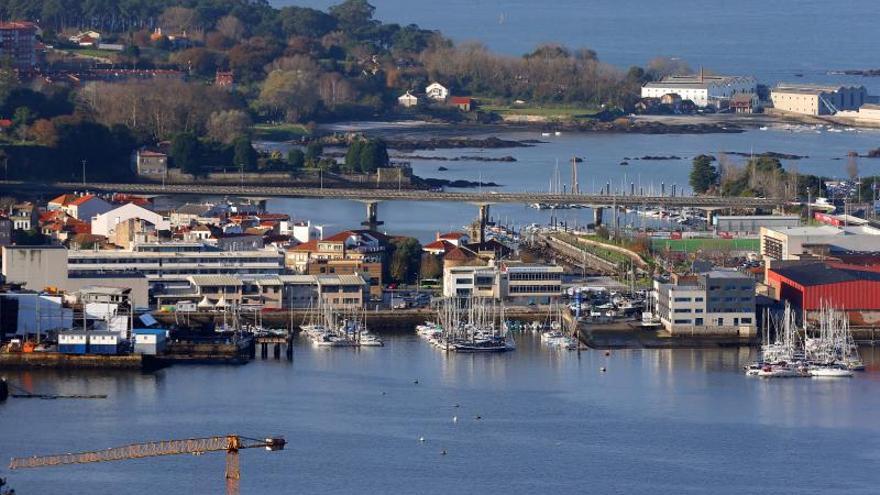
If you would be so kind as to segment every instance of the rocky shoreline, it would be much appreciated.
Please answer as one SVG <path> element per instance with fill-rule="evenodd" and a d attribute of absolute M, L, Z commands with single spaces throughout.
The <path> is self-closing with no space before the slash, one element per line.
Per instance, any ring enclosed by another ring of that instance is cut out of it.
<path fill-rule="evenodd" d="M 519 141 L 507 140 L 492 136 L 485 138 L 442 138 L 420 139 L 391 139 L 386 141 L 389 148 L 399 151 L 406 151 L 448 149 L 473 148 L 489 149 L 520 148 L 531 147 L 535 145 Z"/>
<path fill-rule="evenodd" d="M 466 155 L 455 157 L 433 156 L 396 154 L 391 156 L 392 159 L 403 160 L 419 160 L 442 161 L 466 161 L 489 162 L 515 162 L 518 160 L 514 157 L 510 155 L 499 157 L 468 156 Z"/>
<path fill-rule="evenodd" d="M 429 188 L 443 188 L 447 187 L 454 188 L 467 188 L 490 187 L 502 187 L 501 185 L 494 182 L 483 182 L 463 180 L 460 179 L 454 180 L 431 178 L 413 177 L 413 179 L 421 185 L 423 185 Z"/>

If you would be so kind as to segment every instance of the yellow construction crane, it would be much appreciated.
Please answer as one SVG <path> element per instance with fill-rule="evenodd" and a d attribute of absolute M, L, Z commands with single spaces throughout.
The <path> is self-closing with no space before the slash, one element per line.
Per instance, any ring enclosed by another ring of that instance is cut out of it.
<path fill-rule="evenodd" d="M 282 436 L 263 439 L 256 439 L 233 435 L 212 437 L 177 440 L 170 440 L 141 443 L 95 451 L 42 456 L 12 458 L 9 469 L 32 468 L 100 462 L 116 461 L 151 457 L 188 454 L 198 455 L 208 452 L 226 451 L 226 466 L 227 494 L 238 494 L 240 473 L 238 452 L 243 449 L 264 448 L 269 451 L 283 450 L 286 442 Z"/>

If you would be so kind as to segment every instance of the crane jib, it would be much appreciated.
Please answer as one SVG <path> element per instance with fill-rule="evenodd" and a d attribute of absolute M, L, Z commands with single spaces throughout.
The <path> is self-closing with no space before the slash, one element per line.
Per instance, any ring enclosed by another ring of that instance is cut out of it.
<path fill-rule="evenodd" d="M 12 458 L 9 468 L 14 469 L 31 468 L 100 462 L 104 462 L 183 454 L 197 454 L 220 451 L 233 452 L 241 449 L 258 448 L 265 448 L 269 450 L 282 450 L 287 442 L 281 437 L 256 439 L 232 435 L 176 440 L 168 440 L 134 444 L 101 450 L 42 456 Z"/>

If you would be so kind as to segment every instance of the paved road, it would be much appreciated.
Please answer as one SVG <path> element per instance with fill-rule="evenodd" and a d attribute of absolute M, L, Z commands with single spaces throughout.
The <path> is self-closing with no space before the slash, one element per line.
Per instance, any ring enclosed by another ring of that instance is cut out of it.
<path fill-rule="evenodd" d="M 69 191 L 86 189 L 90 191 L 158 195 L 204 195 L 341 199 L 365 201 L 428 201 L 461 202 L 479 204 L 519 203 L 576 204 L 596 206 L 648 206 L 718 208 L 778 207 L 782 201 L 774 199 L 752 198 L 732 198 L 689 196 L 626 196 L 571 194 L 554 194 L 531 192 L 457 192 L 414 190 L 298 187 L 245 185 L 218 185 L 178 184 L 170 185 L 139 183 L 89 183 L 85 188 L 81 183 L 73 182 L 44 183 L 15 181 L 0 181 L 0 190 L 17 192 L 24 191 Z"/>

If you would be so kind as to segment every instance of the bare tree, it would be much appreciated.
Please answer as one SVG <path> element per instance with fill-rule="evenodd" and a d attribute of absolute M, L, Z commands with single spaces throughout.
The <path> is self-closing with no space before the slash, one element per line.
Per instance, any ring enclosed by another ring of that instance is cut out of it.
<path fill-rule="evenodd" d="M 81 90 L 79 96 L 87 108 L 92 111 L 98 121 L 107 125 L 122 124 L 139 133 L 151 136 L 156 139 L 167 139 L 177 133 L 184 132 L 204 133 L 209 117 L 213 112 L 234 108 L 237 104 L 229 93 L 221 89 L 196 83 L 189 83 L 174 79 L 153 79 L 118 83 L 91 83 Z"/>
<path fill-rule="evenodd" d="M 846 172 L 851 180 L 856 180 L 859 176 L 859 171 L 858 160 L 857 156 L 850 154 L 848 157 L 846 168 Z"/>
<path fill-rule="evenodd" d="M 164 33 L 179 33 L 191 30 L 197 27 L 198 16 L 195 10 L 188 8 L 175 6 L 166 8 L 162 13 L 159 20 Z"/>
<path fill-rule="evenodd" d="M 227 15 L 218 20 L 216 26 L 216 30 L 226 37 L 239 42 L 246 34 L 246 27 L 239 18 L 232 15 Z"/>
<path fill-rule="evenodd" d="M 209 118 L 206 126 L 208 135 L 213 140 L 227 144 L 230 144 L 239 137 L 248 135 L 252 124 L 251 120 L 247 113 L 241 110 L 234 110 L 219 111 L 212 113 Z"/>

